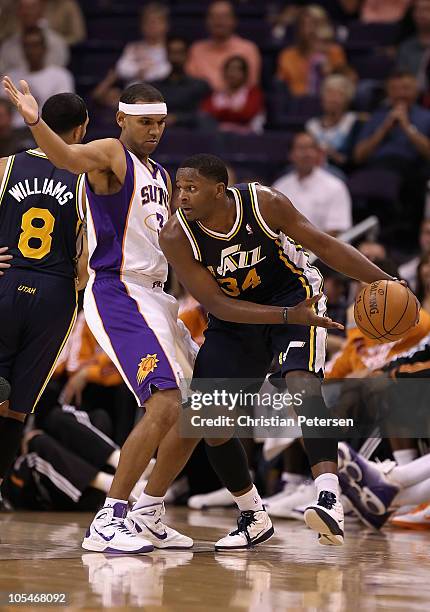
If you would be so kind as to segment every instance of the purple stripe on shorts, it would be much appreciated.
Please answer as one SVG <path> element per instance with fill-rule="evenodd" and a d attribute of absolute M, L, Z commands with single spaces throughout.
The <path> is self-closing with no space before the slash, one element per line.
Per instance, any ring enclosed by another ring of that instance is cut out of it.
<path fill-rule="evenodd" d="M 116 355 L 129 382 L 142 406 L 151 394 L 151 384 L 160 389 L 178 389 L 176 378 L 169 361 L 156 336 L 140 312 L 137 303 L 128 293 L 125 284 L 118 278 L 111 277 L 98 280 L 96 276 L 92 289 L 98 312 Z"/>
<path fill-rule="evenodd" d="M 126 228 L 127 219 L 130 202 L 134 191 L 134 164 L 129 152 L 124 148 L 127 166 L 124 183 L 119 192 L 109 195 L 98 195 L 93 192 L 89 183 L 87 175 L 85 177 L 85 182 L 90 212 L 94 225 L 97 243 L 89 263 L 91 268 L 97 272 L 103 270 L 120 271 L 123 256 L 122 249 L 124 235 Z"/>

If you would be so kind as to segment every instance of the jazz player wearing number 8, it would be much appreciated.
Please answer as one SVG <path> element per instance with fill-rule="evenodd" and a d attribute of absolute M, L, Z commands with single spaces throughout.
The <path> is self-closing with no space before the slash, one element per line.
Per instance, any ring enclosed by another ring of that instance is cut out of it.
<path fill-rule="evenodd" d="M 315 310 L 318 315 L 325 313 L 325 299 L 322 295 L 322 278 L 318 270 L 310 265 L 306 247 L 331 267 L 353 278 L 366 282 L 391 278 L 353 248 L 320 231 L 296 210 L 288 199 L 280 193 L 256 183 L 244 184 L 227 189 L 228 176 L 225 164 L 213 155 L 196 155 L 183 162 L 177 173 L 178 203 L 180 207 L 161 232 L 160 245 L 182 284 L 210 312 L 208 328 L 194 367 L 193 386 L 198 389 L 199 379 L 251 378 L 263 381 L 275 356 L 292 395 L 301 394 L 303 402 L 297 413 L 306 417 L 329 417 L 321 394 L 320 381 L 324 368 L 326 330 L 316 326 L 279 325 L 283 318 L 278 306 L 287 307 L 284 313 L 288 319 L 289 307 L 294 307 L 304 299 L 316 296 Z M 302 426 L 303 438 L 317 489 L 317 501 L 306 509 L 305 520 L 308 526 L 318 532 L 320 544 L 339 545 L 343 543 L 343 511 L 338 495 L 337 460 L 337 441 L 328 429 Z M 264 518 L 261 512 L 249 513 L 239 521 L 239 528 L 215 544 L 218 549 L 244 548 L 249 540 L 271 530 L 270 525 L 264 526 Z M 241 324 L 250 301 L 267 305 L 273 309 L 272 324 L 260 325 Z M 243 304 L 242 313 L 233 318 L 226 317 L 219 302 L 223 293 Z M 208 445 L 218 448 L 218 474 L 225 483 L 231 473 L 231 462 L 222 460 L 223 445 L 213 439 Z M 242 482 L 235 482 L 235 490 L 250 490 L 250 476 L 244 473 Z"/>
<path fill-rule="evenodd" d="M 9 400 L 0 406 L 0 483 L 15 456 L 19 443 L 26 416 L 33 411 L 54 369 L 57 358 L 72 328 L 76 316 L 77 304 L 76 278 L 77 274 L 77 251 L 81 242 L 83 213 L 83 177 L 56 168 L 40 149 L 33 149 L 0 160 L 0 245 L 7 245 L 13 260 L 12 266 L 0 279 L 0 376 L 9 381 L 11 388 Z M 68 143 L 78 143 L 84 137 L 88 120 L 87 110 L 84 102 L 78 95 L 66 93 L 49 98 L 42 109 L 42 115 L 47 124 Z"/>

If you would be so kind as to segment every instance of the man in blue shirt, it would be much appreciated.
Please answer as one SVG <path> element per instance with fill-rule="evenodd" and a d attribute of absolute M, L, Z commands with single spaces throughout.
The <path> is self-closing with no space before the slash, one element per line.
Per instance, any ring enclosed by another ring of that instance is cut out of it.
<path fill-rule="evenodd" d="M 418 227 L 422 214 L 426 184 L 430 174 L 430 112 L 416 104 L 418 94 L 417 79 L 408 72 L 397 71 L 388 78 L 386 87 L 387 97 L 386 104 L 374 113 L 363 127 L 354 151 L 354 159 L 357 164 L 365 164 L 366 170 L 381 169 L 390 171 L 397 176 L 392 178 L 400 179 L 399 197 L 403 218 L 398 220 L 403 225 L 406 219 L 414 232 Z"/>

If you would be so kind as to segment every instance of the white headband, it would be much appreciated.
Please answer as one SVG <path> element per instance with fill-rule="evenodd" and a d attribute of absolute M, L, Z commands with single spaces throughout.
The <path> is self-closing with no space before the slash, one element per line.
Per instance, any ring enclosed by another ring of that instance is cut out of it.
<path fill-rule="evenodd" d="M 134 104 L 130 104 L 119 102 L 118 110 L 124 112 L 125 114 L 138 116 L 147 115 L 167 115 L 167 105 L 164 103 L 156 103 Z"/>

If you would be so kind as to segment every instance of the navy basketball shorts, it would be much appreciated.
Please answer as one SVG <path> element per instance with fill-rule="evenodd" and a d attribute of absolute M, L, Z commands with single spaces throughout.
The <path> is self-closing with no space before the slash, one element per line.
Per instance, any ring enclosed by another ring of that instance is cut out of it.
<path fill-rule="evenodd" d="M 8 380 L 11 386 L 11 394 L 9 400 L 9 408 L 14 411 L 28 414 L 33 412 L 41 395 L 54 371 L 57 360 L 69 336 L 76 318 L 77 310 L 77 296 L 74 279 L 11 268 L 0 278 L 0 375 Z"/>
<path fill-rule="evenodd" d="M 290 371 L 306 371 L 321 375 L 324 369 L 326 350 L 326 329 L 292 324 L 266 325 L 241 324 L 221 321 L 210 315 L 208 328 L 205 333 L 205 340 L 197 356 L 192 379 L 222 378 L 263 380 L 271 369 L 271 365 L 275 361 L 279 375 L 283 377 Z M 301 296 L 292 303 L 298 303 L 303 297 Z"/>

